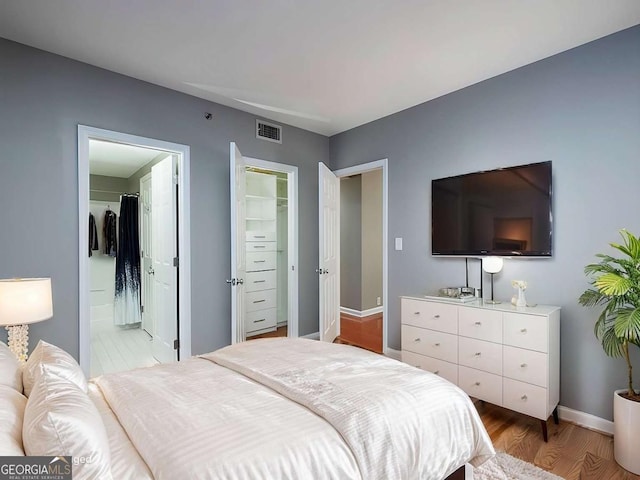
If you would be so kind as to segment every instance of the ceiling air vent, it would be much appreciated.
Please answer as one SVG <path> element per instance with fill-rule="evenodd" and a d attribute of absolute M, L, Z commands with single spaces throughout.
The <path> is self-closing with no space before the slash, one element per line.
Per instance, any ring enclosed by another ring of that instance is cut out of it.
<path fill-rule="evenodd" d="M 281 126 L 265 122 L 260 120 L 256 120 L 256 137 L 262 139 L 273 142 L 282 144 L 282 128 Z"/>

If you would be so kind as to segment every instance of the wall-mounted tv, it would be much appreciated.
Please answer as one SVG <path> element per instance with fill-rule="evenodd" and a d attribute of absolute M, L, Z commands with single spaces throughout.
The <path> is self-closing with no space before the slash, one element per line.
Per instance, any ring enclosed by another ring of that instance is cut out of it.
<path fill-rule="evenodd" d="M 549 257 L 552 253 L 552 166 L 551 161 L 474 173 L 440 179 L 432 180 L 432 254 L 451 256 L 510 256 Z"/>

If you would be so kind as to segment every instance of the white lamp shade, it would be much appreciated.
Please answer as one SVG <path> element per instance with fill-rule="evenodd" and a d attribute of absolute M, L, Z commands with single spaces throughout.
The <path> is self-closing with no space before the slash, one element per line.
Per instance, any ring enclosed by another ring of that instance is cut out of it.
<path fill-rule="evenodd" d="M 492 274 L 499 273 L 502 269 L 504 263 L 502 257 L 486 257 L 482 259 L 482 267 L 485 272 Z"/>
<path fill-rule="evenodd" d="M 26 278 L 22 279 L 14 279 L 0 280 L 0 325 L 5 326 L 30 324 L 49 319 L 53 316 L 51 282 L 51 278 Z"/>

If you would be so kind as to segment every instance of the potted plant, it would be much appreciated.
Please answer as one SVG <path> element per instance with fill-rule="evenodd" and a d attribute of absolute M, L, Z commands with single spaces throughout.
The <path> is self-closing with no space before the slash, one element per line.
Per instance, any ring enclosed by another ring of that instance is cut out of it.
<path fill-rule="evenodd" d="M 636 440 L 637 435 L 640 430 L 640 392 L 634 389 L 632 364 L 629 350 L 634 345 L 640 348 L 640 238 L 623 229 L 620 233 L 623 240 L 622 244 L 609 244 L 622 255 L 617 257 L 605 254 L 596 254 L 600 261 L 586 266 L 585 273 L 591 280 L 591 287 L 581 295 L 579 301 L 583 306 L 592 307 L 599 306 L 604 307 L 595 324 L 594 333 L 601 343 L 606 354 L 612 357 L 624 357 L 628 374 L 628 384 L 626 389 L 614 391 L 614 452 L 616 461 L 625 469 L 636 474 L 640 474 L 640 457 Z"/>

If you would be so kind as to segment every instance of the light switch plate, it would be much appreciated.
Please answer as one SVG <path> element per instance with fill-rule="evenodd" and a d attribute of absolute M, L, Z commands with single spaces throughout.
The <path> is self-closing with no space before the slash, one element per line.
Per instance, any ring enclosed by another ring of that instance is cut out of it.
<path fill-rule="evenodd" d="M 396 239 L 395 237 L 395 249 L 396 251 L 400 251 L 403 250 L 403 240 L 401 237 L 397 237 Z"/>

